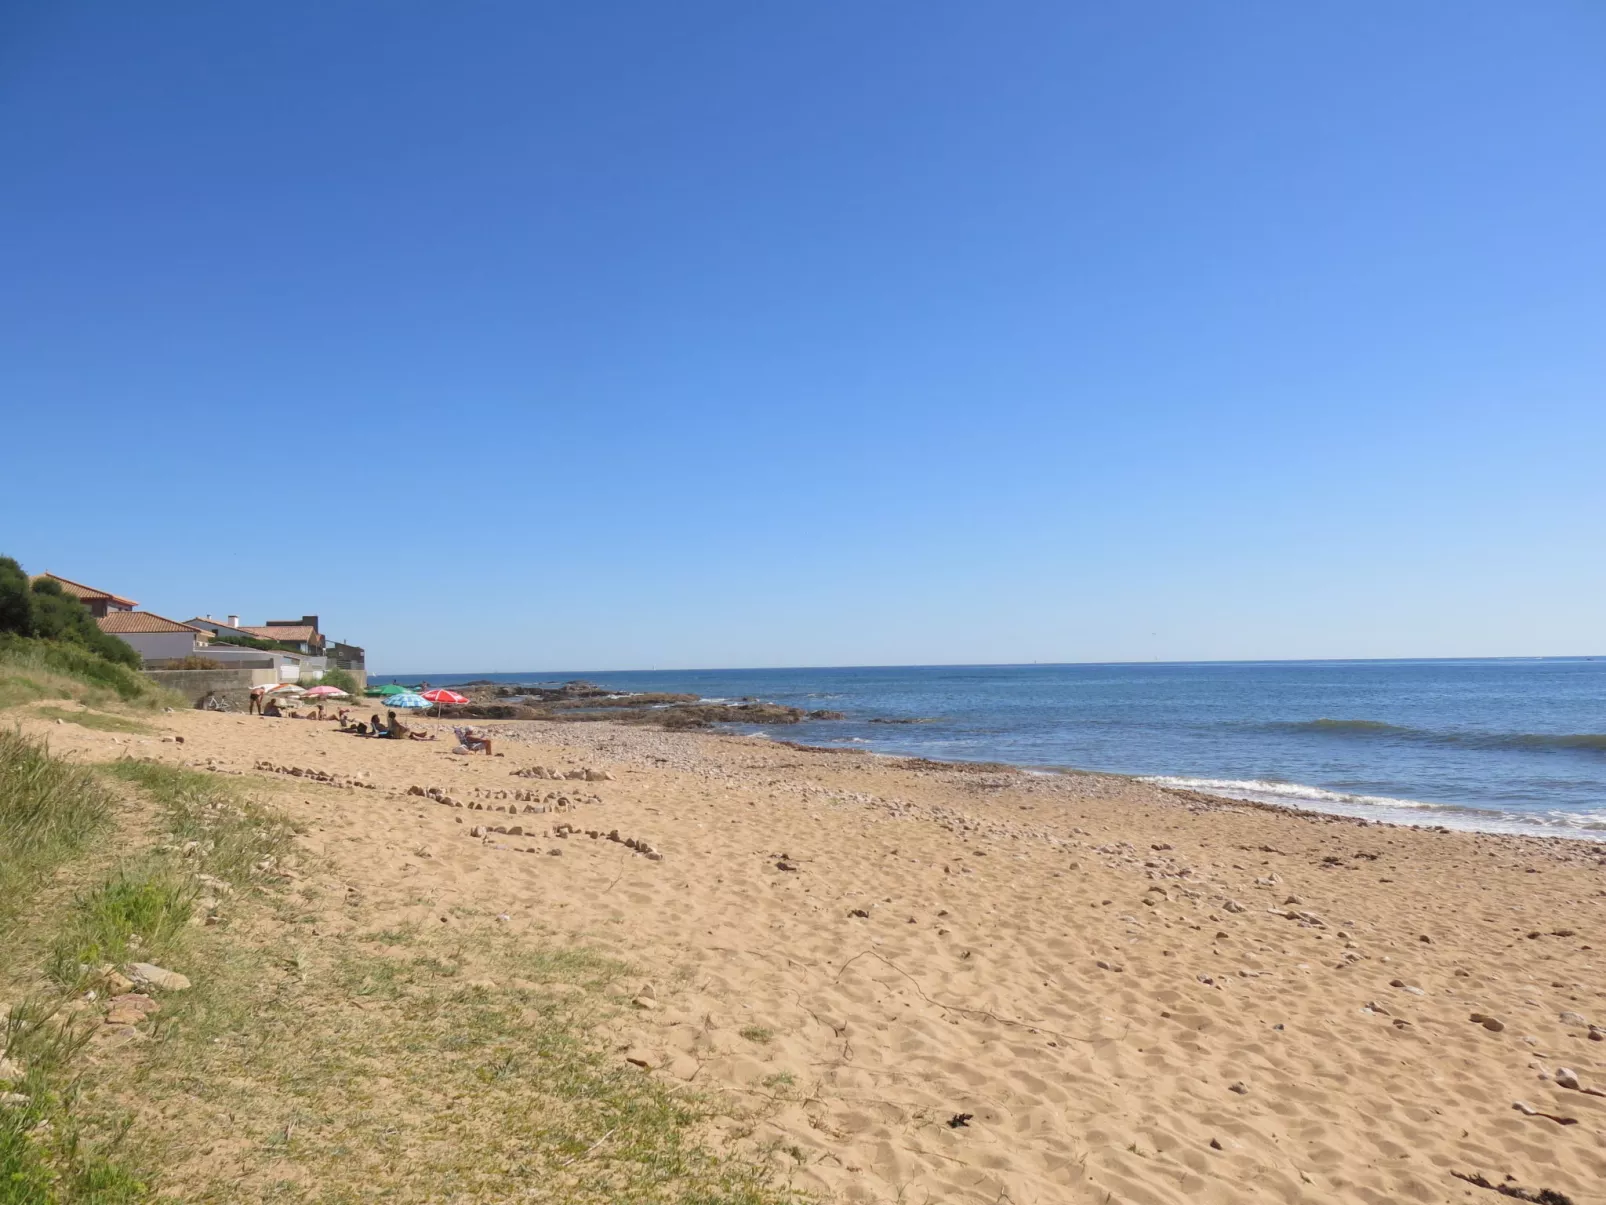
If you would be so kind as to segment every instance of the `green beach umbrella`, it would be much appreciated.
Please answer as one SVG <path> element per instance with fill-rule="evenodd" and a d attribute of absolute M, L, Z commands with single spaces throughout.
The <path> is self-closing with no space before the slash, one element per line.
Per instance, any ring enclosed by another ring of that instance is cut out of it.
<path fill-rule="evenodd" d="M 395 684 L 391 684 L 379 688 L 379 692 L 380 696 L 385 697 L 409 693 L 409 688 Z"/>

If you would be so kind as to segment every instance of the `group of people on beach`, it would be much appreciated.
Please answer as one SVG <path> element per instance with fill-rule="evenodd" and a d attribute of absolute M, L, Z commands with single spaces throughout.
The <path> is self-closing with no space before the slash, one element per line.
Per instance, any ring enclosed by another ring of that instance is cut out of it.
<path fill-rule="evenodd" d="M 387 710 L 383 721 L 376 711 L 366 723 L 353 717 L 350 708 L 341 707 L 336 714 L 326 715 L 322 703 L 304 713 L 295 709 L 286 710 L 280 707 L 279 700 L 264 687 L 257 687 L 250 692 L 249 712 L 268 718 L 288 718 L 338 722 L 338 731 L 369 738 L 427 741 L 437 741 L 437 735 L 420 728 L 410 727 L 399 719 L 395 710 Z M 452 729 L 458 741 L 458 752 L 481 753 L 494 756 L 492 739 L 470 727 L 463 726 Z"/>
<path fill-rule="evenodd" d="M 348 713 L 348 709 L 341 709 L 338 716 L 326 715 L 321 702 L 304 713 L 296 708 L 286 709 L 281 707 L 277 697 L 267 694 L 264 688 L 257 688 L 250 691 L 248 710 L 248 714 L 257 714 L 270 718 L 281 718 L 323 720 L 340 719 L 343 723 Z"/>

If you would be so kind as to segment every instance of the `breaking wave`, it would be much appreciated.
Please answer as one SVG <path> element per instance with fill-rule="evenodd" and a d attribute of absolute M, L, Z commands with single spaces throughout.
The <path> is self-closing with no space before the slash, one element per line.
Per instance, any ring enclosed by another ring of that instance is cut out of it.
<path fill-rule="evenodd" d="M 1405 824 L 1429 824 L 1478 831 L 1526 833 L 1537 835 L 1562 835 L 1606 840 L 1606 811 L 1568 812 L 1514 812 L 1427 801 L 1335 791 L 1309 785 L 1267 780 L 1241 780 L 1167 776 L 1141 776 L 1139 781 L 1236 799 Z"/>

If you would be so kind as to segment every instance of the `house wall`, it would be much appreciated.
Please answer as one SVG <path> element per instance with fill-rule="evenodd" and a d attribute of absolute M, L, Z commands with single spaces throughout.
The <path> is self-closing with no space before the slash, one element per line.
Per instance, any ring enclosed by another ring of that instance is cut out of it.
<path fill-rule="evenodd" d="M 132 647 L 146 660 L 179 659 L 196 652 L 195 634 L 189 632 L 127 633 L 113 633 Z"/>

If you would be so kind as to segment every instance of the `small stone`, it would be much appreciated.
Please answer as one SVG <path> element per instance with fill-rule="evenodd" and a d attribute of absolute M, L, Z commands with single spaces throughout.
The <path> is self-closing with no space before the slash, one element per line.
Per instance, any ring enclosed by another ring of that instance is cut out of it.
<path fill-rule="evenodd" d="M 30 1099 L 28 1096 L 14 1092 L 5 1092 L 0 1094 L 0 1105 L 15 1105 L 24 1106 L 30 1103 Z M 62 723 L 59 719 L 56 723 Z"/>
<path fill-rule="evenodd" d="M 107 994 L 114 996 L 131 992 L 135 986 L 132 980 L 114 970 L 109 972 L 102 977 Z"/>
<path fill-rule="evenodd" d="M 143 994 L 129 993 L 116 996 L 109 1001 L 109 1005 L 114 1008 L 132 1008 L 147 1013 L 153 1013 L 160 1010 L 160 1004 L 149 996 Z"/>
<path fill-rule="evenodd" d="M 1219 1151 L 1225 1150 L 1218 1139 L 1212 1138 L 1209 1143 L 1210 1148 Z"/>
<path fill-rule="evenodd" d="M 1589 1024 L 1583 1016 L 1575 1012 L 1567 1011 L 1561 1012 L 1559 1018 L 1562 1024 L 1572 1026 L 1583 1028 L 1587 1028 Z"/>
<path fill-rule="evenodd" d="M 1240 1095 L 1246 1095 L 1250 1092 L 1248 1086 L 1241 1081 L 1236 1081 L 1230 1085 L 1228 1090 Z"/>
<path fill-rule="evenodd" d="M 1505 1028 L 1504 1023 L 1496 1018 L 1480 1013 L 1472 1013 L 1469 1019 L 1474 1022 L 1480 1024 L 1491 1032 L 1502 1032 Z"/>
<path fill-rule="evenodd" d="M 1098 960 L 1095 965 L 1100 969 L 1116 973 L 1122 972 L 1124 968 L 1120 963 L 1113 963 L 1103 960 Z"/>
<path fill-rule="evenodd" d="M 1568 1089 L 1576 1090 L 1580 1089 L 1580 1082 L 1577 1073 L 1572 1068 L 1560 1067 L 1554 1072 L 1554 1079 L 1558 1086 Z"/>
<path fill-rule="evenodd" d="M 549 856 L 553 856 L 555 857 L 562 856 L 563 851 L 559 848 L 550 848 L 547 852 Z"/>
<path fill-rule="evenodd" d="M 657 1009 L 658 1005 L 656 1000 L 643 995 L 635 997 L 632 1001 L 633 1006 L 644 1011 L 651 1011 Z"/>
<path fill-rule="evenodd" d="M 136 982 L 147 984 L 166 991 L 181 991 L 191 988 L 191 982 L 185 975 L 148 963 L 134 963 L 127 968 Z"/>
<path fill-rule="evenodd" d="M 1239 902 L 1233 899 L 1227 899 L 1223 905 L 1223 909 L 1230 913 L 1242 913 L 1246 911 L 1246 906 Z"/>
<path fill-rule="evenodd" d="M 114 1008 L 107 1013 L 104 1020 L 106 1025 L 135 1025 L 144 1021 L 146 1015 L 144 1011 L 136 1008 Z"/>

